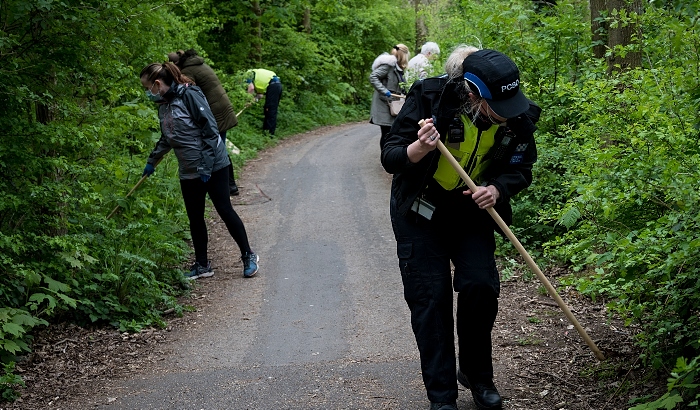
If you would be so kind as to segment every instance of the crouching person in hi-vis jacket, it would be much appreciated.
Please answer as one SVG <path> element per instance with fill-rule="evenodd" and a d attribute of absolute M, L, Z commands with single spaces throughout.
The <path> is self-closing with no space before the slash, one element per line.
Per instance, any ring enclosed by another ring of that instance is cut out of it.
<path fill-rule="evenodd" d="M 248 71 L 248 76 L 247 80 L 248 86 L 248 92 L 256 95 L 256 101 L 264 96 L 265 100 L 263 108 L 264 112 L 263 131 L 267 130 L 272 137 L 275 133 L 277 124 L 278 107 L 282 94 L 283 87 L 280 78 L 274 72 L 264 69 L 254 69 Z"/>
<path fill-rule="evenodd" d="M 493 379 L 491 333 L 497 313 L 500 284 L 494 256 L 496 224 L 485 209 L 493 206 L 508 224 L 513 220 L 509 199 L 530 185 L 537 155 L 533 133 L 541 110 L 521 92 L 519 70 L 509 58 L 500 52 L 463 46 L 456 49 L 446 61 L 446 74 L 415 82 L 382 147 L 381 160 L 385 169 L 393 175 L 390 209 L 404 291 L 404 297 L 411 312 L 411 322 L 420 354 L 422 374 L 431 410 L 456 410 L 457 382 L 471 390 L 473 399 L 479 409 L 502 409 L 502 401 Z M 440 140 L 480 188 L 475 193 L 468 189 L 452 166 L 435 148 Z M 458 339 L 458 360 L 455 354 L 453 308 L 453 291 L 458 292 L 456 323 Z M 455 266 L 453 279 L 450 262 Z"/>

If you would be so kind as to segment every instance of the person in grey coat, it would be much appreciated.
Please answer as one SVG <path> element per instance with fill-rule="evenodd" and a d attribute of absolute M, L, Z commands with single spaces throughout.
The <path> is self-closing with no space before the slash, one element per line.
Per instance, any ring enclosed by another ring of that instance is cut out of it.
<path fill-rule="evenodd" d="M 398 94 L 402 93 L 401 85 L 405 82 L 404 71 L 408 63 L 410 54 L 407 46 L 403 44 L 397 44 L 392 48 L 391 53 L 383 53 L 376 58 L 372 65 L 372 71 L 369 77 L 370 82 L 375 89 L 372 100 L 370 118 L 370 123 L 380 126 L 381 132 L 380 145 L 384 141 L 394 121 L 394 116 L 391 115 L 390 109 L 388 104 L 393 98 L 390 94 Z"/>
<path fill-rule="evenodd" d="M 215 118 L 201 89 L 191 84 L 192 80 L 182 74 L 175 64 L 169 63 L 151 63 L 141 71 L 139 78 L 148 98 L 157 103 L 161 130 L 161 137 L 147 160 L 143 175 L 150 176 L 161 158 L 172 149 L 178 159 L 181 190 L 190 224 L 190 230 L 196 259 L 186 276 L 191 279 L 209 277 L 214 274 L 207 256 L 208 235 L 205 220 L 205 199 L 208 194 L 217 212 L 224 222 L 229 232 L 240 248 L 245 277 L 253 277 L 258 271 L 258 257 L 251 249 L 243 222 L 234 210 L 230 202 L 227 171 L 230 163 L 223 140 L 220 136 Z"/>

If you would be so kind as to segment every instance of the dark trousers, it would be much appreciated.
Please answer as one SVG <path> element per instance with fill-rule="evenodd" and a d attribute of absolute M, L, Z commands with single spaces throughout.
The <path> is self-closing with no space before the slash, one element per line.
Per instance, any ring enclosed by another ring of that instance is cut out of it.
<path fill-rule="evenodd" d="M 474 223 L 476 219 L 485 216 L 475 206 L 471 208 L 448 209 L 438 206 L 431 221 L 410 210 L 406 216 L 397 215 L 395 203 L 392 197 L 391 219 L 397 242 L 397 251 L 404 289 L 404 296 L 410 310 L 412 326 L 420 354 L 422 374 L 428 397 L 431 402 L 453 402 L 457 400 L 456 358 L 454 344 L 453 291 L 458 292 L 457 327 L 460 368 L 472 382 L 493 379 L 491 332 L 497 313 L 500 284 L 494 256 L 495 246 L 494 231 L 490 223 Z M 450 261 L 455 265 L 454 279 L 451 274 Z"/>
<path fill-rule="evenodd" d="M 243 222 L 234 210 L 230 202 L 228 171 L 225 167 L 213 173 L 206 184 L 200 178 L 190 179 L 181 179 L 180 184 L 185 205 L 190 224 L 190 229 L 196 261 L 205 266 L 208 260 L 207 253 L 208 235 L 205 220 L 205 199 L 208 194 L 217 212 L 224 222 L 229 232 L 237 244 L 242 254 L 251 252 L 246 231 Z"/>
<path fill-rule="evenodd" d="M 230 188 L 235 188 L 236 186 L 234 171 L 230 155 L 229 154 L 229 158 L 230 164 L 228 168 L 229 180 L 229 184 Z M 223 143 L 226 143 L 226 131 L 221 132 L 220 130 L 220 136 L 222 139 Z"/>
<path fill-rule="evenodd" d="M 268 85 L 265 96 L 263 130 L 269 130 L 270 135 L 274 135 L 276 129 L 277 121 L 278 108 L 282 93 L 283 88 L 281 82 L 273 82 Z"/>

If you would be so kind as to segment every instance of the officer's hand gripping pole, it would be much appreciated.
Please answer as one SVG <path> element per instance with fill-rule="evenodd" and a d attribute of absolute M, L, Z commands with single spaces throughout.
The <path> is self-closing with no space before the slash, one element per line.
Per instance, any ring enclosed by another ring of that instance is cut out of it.
<path fill-rule="evenodd" d="M 143 175 L 133 188 L 129 191 L 125 197 L 125 199 L 129 197 L 148 177 L 148 175 Z M 120 205 L 117 205 L 110 213 L 107 217 L 106 219 L 110 219 L 118 210 L 120 207 Z M 156 162 L 154 167 L 158 165 L 163 158 L 164 157 L 160 157 Z"/>
<path fill-rule="evenodd" d="M 549 293 L 555 300 L 566 316 L 595 355 L 601 361 L 605 360 L 605 357 L 591 338 L 573 315 L 568 307 L 528 253 L 521 244 L 493 207 L 485 208 L 491 216 L 525 260 L 528 265 L 545 287 Z M 474 183 L 465 171 L 454 158 L 445 146 L 441 140 L 437 140 L 437 147 L 441 153 L 448 161 L 474 194 L 479 188 Z M 420 119 L 419 124 L 422 128 L 426 122 Z"/>

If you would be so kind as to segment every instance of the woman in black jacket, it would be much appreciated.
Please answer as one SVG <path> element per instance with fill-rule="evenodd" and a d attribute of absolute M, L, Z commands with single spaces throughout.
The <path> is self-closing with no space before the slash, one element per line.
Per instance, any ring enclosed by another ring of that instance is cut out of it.
<path fill-rule="evenodd" d="M 485 208 L 494 207 L 508 224 L 513 219 L 509 199 L 532 183 L 532 167 L 537 157 L 533 132 L 541 110 L 521 93 L 519 70 L 508 57 L 494 50 L 478 50 L 472 47 L 460 47 L 453 52 L 446 62 L 446 75 L 415 82 L 382 147 L 381 160 L 385 169 L 393 175 L 390 209 L 406 300 L 411 312 L 411 322 L 420 353 L 423 378 L 432 410 L 456 410 L 457 381 L 470 390 L 479 409 L 501 409 L 502 400 L 494 384 L 491 350 L 491 332 L 497 313 L 500 284 L 494 256 L 496 226 Z M 480 188 L 475 193 L 468 189 L 448 161 L 435 149 L 440 139 Z M 454 349 L 453 290 L 457 292 L 457 327 L 459 354 L 459 369 Z M 454 265 L 454 280 L 451 274 L 450 262 Z"/>
<path fill-rule="evenodd" d="M 207 256 L 208 235 L 205 220 L 205 199 L 208 194 L 216 210 L 239 247 L 244 267 L 243 277 L 253 277 L 258 271 L 259 257 L 251 249 L 243 222 L 230 204 L 228 169 L 230 161 L 226 152 L 225 143 L 220 136 L 214 116 L 203 93 L 199 87 L 191 85 L 191 79 L 183 75 L 173 63 L 151 63 L 143 69 L 139 75 L 141 83 L 149 99 L 157 103 L 161 129 L 161 137 L 149 157 L 143 175 L 152 175 L 160 159 L 172 149 L 178 159 L 181 190 L 190 224 L 190 229 L 195 255 L 195 261 L 186 276 L 191 279 L 210 277 L 214 274 Z"/>

